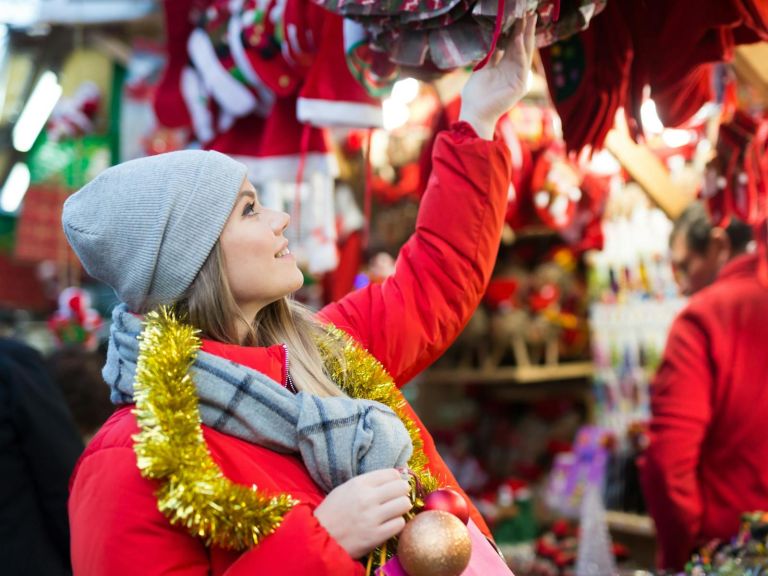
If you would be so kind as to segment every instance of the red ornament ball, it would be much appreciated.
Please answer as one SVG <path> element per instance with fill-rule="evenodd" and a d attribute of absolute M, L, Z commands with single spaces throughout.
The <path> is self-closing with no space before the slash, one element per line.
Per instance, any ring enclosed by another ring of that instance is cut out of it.
<path fill-rule="evenodd" d="M 451 513 L 462 521 L 466 525 L 469 520 L 469 508 L 465 498 L 460 494 L 454 490 L 448 488 L 444 488 L 433 491 L 424 498 L 424 511 L 436 510 L 440 510 Z"/>
<path fill-rule="evenodd" d="M 455 516 L 442 510 L 433 510 L 419 513 L 407 523 L 398 539 L 397 557 L 402 567 L 409 576 L 459 576 L 466 568 L 470 561 L 472 546 L 468 528 Z"/>

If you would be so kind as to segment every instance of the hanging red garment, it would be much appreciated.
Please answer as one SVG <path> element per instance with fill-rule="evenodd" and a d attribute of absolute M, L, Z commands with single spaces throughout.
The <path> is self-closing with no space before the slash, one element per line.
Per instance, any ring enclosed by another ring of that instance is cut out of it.
<path fill-rule="evenodd" d="M 705 64 L 697 67 L 677 82 L 669 84 L 666 88 L 654 86 L 652 96 L 655 103 L 658 117 L 665 127 L 674 127 L 681 126 L 693 116 L 707 103 L 714 99 L 712 73 L 713 75 L 713 65 Z"/>
<path fill-rule="evenodd" d="M 636 137 L 642 134 L 641 108 L 646 87 L 650 86 L 659 117 L 666 126 L 676 126 L 684 123 L 713 97 L 710 81 L 712 63 L 727 61 L 732 57 L 735 46 L 768 38 L 768 4 L 757 0 L 726 2 L 719 0 L 682 0 L 675 2 L 664 0 L 647 0 L 643 2 L 609 2 L 603 13 L 594 18 L 589 28 L 577 35 L 541 50 L 551 96 L 562 121 L 563 133 L 569 150 L 580 150 L 586 146 L 600 148 L 620 106 L 624 107 L 630 129 Z"/>
<path fill-rule="evenodd" d="M 739 11 L 745 26 L 752 30 L 756 34 L 764 41 L 768 40 L 768 4 L 763 0 L 734 0 L 734 4 Z"/>
<path fill-rule="evenodd" d="M 322 279 L 323 301 L 326 305 L 339 300 L 355 288 L 355 281 L 361 267 L 363 250 L 363 231 L 355 231 L 339 242 L 339 263 L 335 270 L 325 274 Z"/>
<path fill-rule="evenodd" d="M 620 9 L 621 2 L 609 2 L 602 14 L 594 18 L 589 28 L 581 33 L 540 50 L 551 96 L 562 121 L 563 135 L 569 151 L 579 150 L 588 145 L 599 149 L 611 127 L 628 86 L 630 69 L 634 57 L 630 33 Z"/>
<path fill-rule="evenodd" d="M 191 127 L 191 118 L 183 98 L 181 90 L 181 74 L 188 60 L 186 46 L 186 42 L 194 26 L 189 14 L 204 2 L 197 0 L 164 0 L 163 6 L 166 40 L 165 44 L 166 54 L 166 65 L 162 77 L 155 93 L 154 105 L 155 113 L 159 122 L 163 125 L 170 128 Z"/>
<path fill-rule="evenodd" d="M 372 97 L 352 75 L 346 61 L 344 19 L 302 0 L 287 1 L 284 27 L 288 38 L 284 45 L 291 58 L 299 58 L 308 63 L 300 88 L 296 114 L 300 121 L 319 126 L 342 125 L 356 127 L 382 127 L 381 105 L 378 99 Z M 311 14 L 315 25 L 307 30 L 306 23 Z"/>
<path fill-rule="evenodd" d="M 276 177 L 290 181 L 297 171 L 301 155 L 305 154 L 306 176 L 318 171 L 333 176 L 336 169 L 322 133 L 313 129 L 306 149 L 301 148 L 302 122 L 323 126 L 338 124 L 358 126 L 381 126 L 380 104 L 359 86 L 347 68 L 343 45 L 343 21 L 339 16 L 300 0 L 257 2 L 253 0 L 226 1 L 169 0 L 163 3 L 166 24 L 168 63 L 155 98 L 155 107 L 159 122 L 168 127 L 192 127 L 204 147 L 230 154 L 249 165 L 252 179 L 261 181 Z M 264 14 L 244 27 L 240 13 L 251 9 Z M 228 88 L 222 91 L 218 83 L 224 83 Z M 190 57 L 198 69 L 189 66 Z"/>

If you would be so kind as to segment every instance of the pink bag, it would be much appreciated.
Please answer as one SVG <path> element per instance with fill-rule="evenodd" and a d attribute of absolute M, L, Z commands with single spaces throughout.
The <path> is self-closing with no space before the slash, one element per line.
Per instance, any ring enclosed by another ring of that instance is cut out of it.
<path fill-rule="evenodd" d="M 474 523 L 470 520 L 468 525 L 472 546 L 472 552 L 468 567 L 462 572 L 461 576 L 514 576 L 502 558 Z M 395 556 L 383 566 L 376 571 L 376 576 L 408 576 Z"/>

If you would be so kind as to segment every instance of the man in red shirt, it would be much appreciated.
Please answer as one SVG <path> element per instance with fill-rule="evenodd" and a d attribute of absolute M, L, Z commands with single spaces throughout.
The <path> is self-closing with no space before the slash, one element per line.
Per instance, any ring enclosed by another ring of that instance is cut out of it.
<path fill-rule="evenodd" d="M 768 415 L 768 355 L 764 349 L 768 341 L 768 289 L 757 281 L 758 257 L 747 252 L 752 232 L 744 223 L 734 222 L 725 229 L 712 225 L 704 207 L 699 203 L 691 205 L 675 224 L 670 241 L 673 262 L 682 291 L 692 296 L 687 306 L 674 321 L 669 333 L 665 353 L 651 390 L 650 444 L 640 463 L 643 491 L 657 530 L 659 550 L 658 563 L 662 568 L 681 569 L 695 547 L 713 538 L 727 539 L 736 534 L 742 512 L 768 508 L 768 434 L 764 434 Z"/>

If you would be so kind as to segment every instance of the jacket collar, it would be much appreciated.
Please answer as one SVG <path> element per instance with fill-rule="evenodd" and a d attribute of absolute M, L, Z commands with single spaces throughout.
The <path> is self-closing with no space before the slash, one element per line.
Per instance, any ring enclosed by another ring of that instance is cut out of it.
<path fill-rule="evenodd" d="M 262 373 L 273 380 L 280 383 L 285 387 L 287 386 L 287 354 L 284 345 L 274 345 L 266 347 L 254 347 L 223 343 L 203 338 L 201 350 L 219 357 L 245 366 Z"/>
<path fill-rule="evenodd" d="M 758 254 L 745 254 L 736 257 L 727 262 L 720 271 L 717 278 L 718 281 L 728 278 L 755 277 L 757 275 L 758 261 Z"/>

